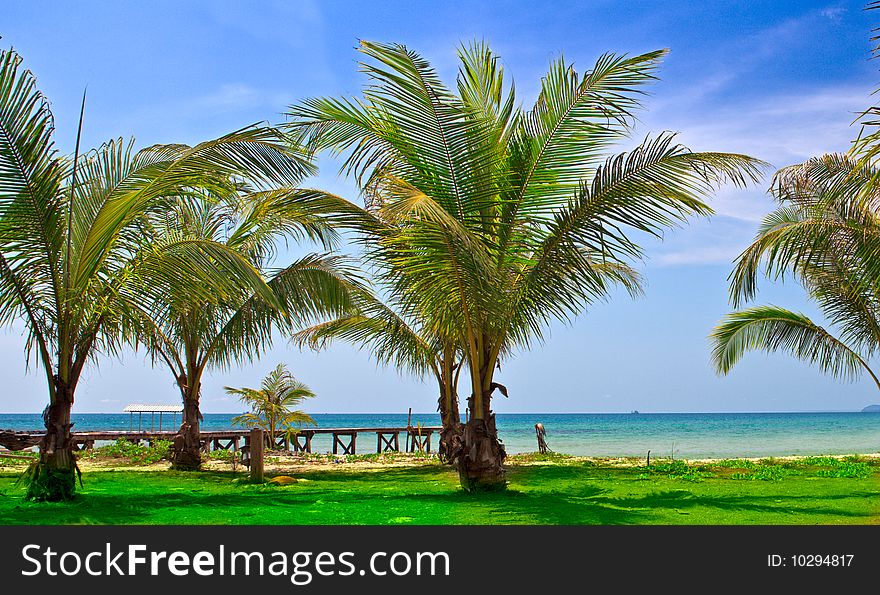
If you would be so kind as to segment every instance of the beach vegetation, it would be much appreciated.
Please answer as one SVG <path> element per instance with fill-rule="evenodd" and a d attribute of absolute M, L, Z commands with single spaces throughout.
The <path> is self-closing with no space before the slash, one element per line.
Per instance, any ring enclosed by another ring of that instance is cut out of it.
<path fill-rule="evenodd" d="M 316 396 L 308 386 L 294 377 L 284 364 L 279 364 L 261 381 L 260 389 L 224 387 L 227 394 L 238 398 L 250 407 L 249 411 L 232 419 L 232 423 L 251 428 L 260 428 L 266 433 L 271 448 L 275 447 L 277 436 L 288 436 L 304 425 L 318 425 L 312 417 L 298 408 L 307 400 Z"/>
<path fill-rule="evenodd" d="M 880 253 L 880 171 L 870 158 L 874 146 L 857 143 L 859 150 L 844 154 L 827 154 L 777 171 L 769 190 L 778 206 L 762 220 L 755 238 L 736 260 L 730 278 L 729 297 L 735 309 L 756 298 L 760 276 L 779 282 L 791 277 L 803 287 L 809 300 L 819 307 L 826 322 L 815 321 L 805 314 L 774 305 L 743 307 L 726 315 L 711 332 L 712 358 L 718 374 L 728 374 L 748 351 L 782 352 L 815 366 L 821 372 L 846 381 L 854 381 L 866 373 L 880 390 L 880 381 L 868 363 L 880 346 Z"/>
<path fill-rule="evenodd" d="M 158 440 L 148 444 L 135 443 L 121 438 L 111 444 L 81 451 L 78 455 L 81 460 L 105 460 L 109 459 L 118 460 L 134 465 L 149 465 L 165 460 L 170 460 L 172 442 L 168 440 Z"/>
<path fill-rule="evenodd" d="M 54 143 L 55 122 L 47 99 L 39 92 L 33 73 L 22 66 L 22 58 L 13 50 L 0 51 L 0 324 L 23 324 L 27 335 L 25 356 L 28 363 L 35 362 L 45 376 L 50 401 L 42 414 L 46 431 L 40 446 L 40 458 L 28 474 L 28 498 L 64 501 L 74 496 L 77 470 L 70 413 L 84 368 L 101 355 L 112 355 L 139 336 L 142 321 L 160 296 L 173 295 L 182 302 L 210 305 L 246 290 L 276 304 L 279 300 L 250 262 L 224 244 L 186 233 L 154 237 L 149 226 L 186 199 L 208 195 L 228 196 L 248 180 L 271 185 L 292 183 L 300 179 L 304 161 L 276 129 L 255 125 L 197 145 L 157 145 L 136 151 L 134 142 L 115 138 L 90 151 L 81 150 L 80 139 L 86 109 L 84 97 L 73 155 L 61 155 Z"/>
<path fill-rule="evenodd" d="M 196 470 L 202 462 L 199 436 L 201 417 L 200 401 L 204 375 L 211 369 L 225 369 L 235 363 L 255 360 L 272 345 L 273 334 L 310 324 L 322 318 L 343 315 L 351 306 L 352 292 L 365 292 L 358 274 L 345 257 L 330 252 L 338 240 L 322 209 L 323 192 L 296 187 L 302 177 L 315 171 L 311 164 L 295 146 L 279 151 L 280 133 L 273 131 L 259 149 L 272 164 L 253 172 L 249 178 L 239 177 L 229 188 L 193 193 L 167 201 L 167 208 L 142 227 L 150 242 L 159 243 L 183 236 L 220 247 L 246 265 L 254 283 L 219 297 L 194 294 L 189 289 L 194 280 L 182 275 L 163 292 L 154 294 L 138 321 L 137 342 L 147 348 L 155 364 L 170 370 L 184 406 L 182 423 L 174 440 L 172 461 L 176 470 Z M 279 268 L 275 263 L 278 249 L 293 239 L 319 243 L 324 251 L 309 253 Z"/>
<path fill-rule="evenodd" d="M 363 209 L 351 203 L 336 208 L 356 234 L 381 290 L 393 298 L 395 308 L 445 338 L 452 338 L 463 355 L 470 382 L 466 421 L 457 429 L 456 448 L 447 454 L 458 468 L 461 485 L 468 490 L 503 489 L 505 449 L 499 440 L 491 403 L 494 394 L 509 395 L 508 388 L 497 380 L 514 352 L 544 341 L 552 320 L 570 322 L 594 302 L 606 299 L 617 286 L 637 296 L 642 280 L 631 264 L 643 254 L 637 238 L 661 235 L 665 229 L 711 211 L 703 199 L 721 183 L 732 182 L 741 186 L 758 179 L 762 163 L 745 155 L 691 151 L 666 132 L 645 139 L 632 150 L 615 154 L 611 148 L 628 136 L 646 84 L 653 82 L 664 50 L 632 56 L 605 54 L 581 75 L 562 57 L 551 62 L 533 106 L 524 109 L 498 56 L 481 42 L 459 48 L 459 69 L 454 89 L 447 86 L 423 56 L 402 45 L 362 41 L 359 48 L 365 58 L 360 67 L 370 82 L 359 99 L 318 98 L 304 100 L 289 109 L 289 131 L 298 146 L 343 157 L 342 171 L 355 179 L 366 201 Z"/>

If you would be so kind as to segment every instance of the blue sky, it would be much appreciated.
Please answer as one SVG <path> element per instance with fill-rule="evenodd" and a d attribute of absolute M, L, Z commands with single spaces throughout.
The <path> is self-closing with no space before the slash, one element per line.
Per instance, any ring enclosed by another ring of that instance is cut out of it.
<path fill-rule="evenodd" d="M 457 44 L 484 38 L 501 57 L 525 104 L 530 106 L 548 62 L 561 53 L 582 72 L 603 52 L 636 53 L 664 47 L 671 49 L 633 136 L 673 129 L 691 149 L 744 152 L 781 167 L 826 152 L 845 150 L 858 130 L 850 123 L 872 100 L 870 94 L 880 79 L 876 62 L 870 62 L 870 28 L 880 24 L 880 14 L 864 13 L 862 2 L 614 2 L 508 2 L 174 1 L 126 2 L 6 0 L 0 25 L 1 45 L 18 49 L 52 104 L 60 149 L 71 151 L 83 88 L 89 88 L 83 144 L 93 147 L 110 138 L 135 136 L 140 146 L 163 142 L 194 143 L 258 121 L 280 122 L 286 106 L 306 96 L 357 94 L 362 84 L 355 47 L 359 39 L 404 43 L 427 57 L 447 81 L 455 79 Z M 667 234 L 663 242 L 649 241 L 643 271 L 647 279 L 647 296 L 633 301 L 622 295 L 594 307 L 572 325 L 555 325 L 546 345 L 508 361 L 497 378 L 510 388 L 511 399 L 495 399 L 498 412 L 749 411 L 853 410 L 880 399 L 869 380 L 841 384 L 783 355 L 750 354 L 728 377 L 719 378 L 710 370 L 707 333 L 726 311 L 726 279 L 732 259 L 748 244 L 761 217 L 773 207 L 765 192 L 769 179 L 749 190 L 723 189 L 710 201 L 718 214 Z M 263 359 L 231 370 L 211 372 L 204 382 L 204 412 L 240 411 L 241 406 L 223 395 L 223 385 L 253 385 L 278 362 L 284 362 L 320 396 L 309 405 L 312 412 L 395 412 L 435 410 L 435 387 L 375 366 L 366 354 L 340 344 L 321 354 L 301 353 L 280 340 Z M 85 373 L 74 410 L 81 412 L 119 411 L 128 402 L 173 402 L 177 395 L 169 372 L 151 368 L 142 355 L 129 353 L 120 360 L 104 359 Z M 43 377 L 33 369 L 25 374 L 21 327 L 0 333 L 0 372 L 6 383 L 0 411 L 33 412 L 41 410 L 47 397 Z M 796 285 L 764 284 L 759 300 L 817 314 Z M 320 176 L 308 183 L 358 200 L 354 185 L 336 175 L 337 164 L 323 159 Z"/>

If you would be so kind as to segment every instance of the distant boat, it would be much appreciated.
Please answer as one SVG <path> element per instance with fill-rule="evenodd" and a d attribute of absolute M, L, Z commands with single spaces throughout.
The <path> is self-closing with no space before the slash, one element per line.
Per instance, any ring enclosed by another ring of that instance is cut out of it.
<path fill-rule="evenodd" d="M 639 414 L 639 411 L 637 410 L 633 410 L 629 413 L 634 414 Z"/>
<path fill-rule="evenodd" d="M 880 413 L 880 404 L 872 404 L 874 405 L 869 405 L 865 407 L 861 410 L 861 412 L 865 412 Z"/>

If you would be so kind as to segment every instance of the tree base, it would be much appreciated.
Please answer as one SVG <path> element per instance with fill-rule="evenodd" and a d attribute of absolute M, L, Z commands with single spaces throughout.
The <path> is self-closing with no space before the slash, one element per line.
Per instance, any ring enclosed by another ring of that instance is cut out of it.
<path fill-rule="evenodd" d="M 457 458 L 457 464 L 462 488 L 468 492 L 496 491 L 506 489 L 506 480 L 503 465 L 506 454 L 503 444 L 498 440 L 494 414 L 488 420 L 472 419 L 466 424 L 462 426 L 461 438 L 462 446 Z"/>
<path fill-rule="evenodd" d="M 27 488 L 26 499 L 34 501 L 71 501 L 75 495 L 77 479 L 81 479 L 74 452 L 74 445 L 71 435 L 70 411 L 72 400 L 72 394 L 60 395 L 57 401 L 47 406 L 43 413 L 43 421 L 47 431 L 39 443 L 40 458 L 28 467 L 23 478 Z"/>
<path fill-rule="evenodd" d="M 26 499 L 33 501 L 44 501 L 55 502 L 72 500 L 75 496 L 78 469 L 71 453 L 68 460 L 73 463 L 69 466 L 59 465 L 57 461 L 36 461 L 26 470 L 25 481 L 27 486 Z"/>
<path fill-rule="evenodd" d="M 183 451 L 181 453 L 173 453 L 171 469 L 178 471 L 201 471 L 202 461 L 200 456 L 194 456 L 190 453 Z"/>
<path fill-rule="evenodd" d="M 171 455 L 172 469 L 180 471 L 197 471 L 201 469 L 202 461 L 198 433 L 193 437 L 193 432 L 187 431 L 187 428 L 183 427 L 173 439 L 171 450 Z"/>

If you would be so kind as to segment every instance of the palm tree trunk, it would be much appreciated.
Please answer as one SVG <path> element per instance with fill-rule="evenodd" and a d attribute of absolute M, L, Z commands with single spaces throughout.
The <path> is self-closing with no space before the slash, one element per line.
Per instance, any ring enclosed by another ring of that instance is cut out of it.
<path fill-rule="evenodd" d="M 43 417 L 46 433 L 39 445 L 40 459 L 28 470 L 27 499 L 42 501 L 58 501 L 69 500 L 74 497 L 76 481 L 78 470 L 71 433 L 72 424 L 70 420 L 73 397 L 73 388 L 64 386 L 56 386 L 56 399 L 44 410 Z"/>
<path fill-rule="evenodd" d="M 199 406 L 200 388 L 200 383 L 197 379 L 192 386 L 187 385 L 187 379 L 184 375 L 180 381 L 183 398 L 183 409 L 182 423 L 172 442 L 172 469 L 184 471 L 200 470 L 202 462 L 201 455 L 200 426 L 201 415 Z"/>
<path fill-rule="evenodd" d="M 443 372 L 438 379 L 440 391 L 438 402 L 438 408 L 441 418 L 441 427 L 438 449 L 438 454 L 441 460 L 450 464 L 456 464 L 462 448 L 461 431 L 461 426 L 457 391 L 452 377 L 453 371 L 450 366 L 443 366 Z"/>
<path fill-rule="evenodd" d="M 483 359 L 488 362 L 476 370 L 478 382 L 473 385 L 482 387 L 480 399 L 476 399 L 474 393 L 468 399 L 471 415 L 469 421 L 462 426 L 461 436 L 462 448 L 457 460 L 461 486 L 468 492 L 504 489 L 506 484 L 503 462 L 506 457 L 504 446 L 498 438 L 495 416 L 490 407 L 493 387 L 492 379 L 495 365 L 487 358 Z"/>

